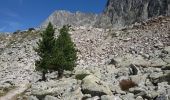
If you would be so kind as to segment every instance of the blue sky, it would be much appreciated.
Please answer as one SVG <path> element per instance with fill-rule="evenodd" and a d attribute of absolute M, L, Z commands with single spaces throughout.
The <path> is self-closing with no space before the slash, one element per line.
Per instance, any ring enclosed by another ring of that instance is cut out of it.
<path fill-rule="evenodd" d="M 40 25 L 50 14 L 56 10 L 67 10 L 72 12 L 79 11 L 89 13 L 101 13 L 103 10 L 106 4 L 107 0 L 1 0 L 0 3 L 0 32 L 13 32 L 17 30 L 23 30 L 32 27 L 36 27 Z"/>

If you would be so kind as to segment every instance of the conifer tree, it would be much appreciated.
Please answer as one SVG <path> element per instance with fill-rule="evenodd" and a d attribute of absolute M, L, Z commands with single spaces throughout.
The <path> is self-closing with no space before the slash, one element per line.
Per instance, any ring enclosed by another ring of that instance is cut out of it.
<path fill-rule="evenodd" d="M 64 25 L 62 29 L 61 27 L 60 31 L 59 29 L 60 33 L 56 41 L 55 48 L 55 54 L 54 58 L 52 62 L 54 66 L 53 69 L 58 71 L 58 78 L 61 78 L 63 75 L 64 70 L 67 70 L 72 71 L 76 65 L 77 55 L 75 47 L 75 44 L 73 42 L 69 33 L 69 30 L 70 26 L 66 25 Z"/>
<path fill-rule="evenodd" d="M 50 67 L 48 67 L 52 64 L 49 62 L 51 62 L 53 54 L 54 48 L 55 50 L 55 39 L 54 35 L 55 31 L 52 24 L 50 23 L 49 23 L 45 31 L 40 34 L 41 36 L 41 38 L 37 44 L 38 44 L 38 48 L 35 49 L 35 50 L 37 53 L 39 57 L 39 61 L 38 59 L 35 63 L 36 67 L 37 70 L 42 71 L 42 80 L 45 81 L 46 79 L 45 75 Z"/>

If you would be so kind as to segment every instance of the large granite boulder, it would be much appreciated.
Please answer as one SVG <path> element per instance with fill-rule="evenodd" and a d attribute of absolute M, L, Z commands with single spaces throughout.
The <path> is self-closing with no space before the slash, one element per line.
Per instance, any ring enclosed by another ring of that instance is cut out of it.
<path fill-rule="evenodd" d="M 90 76 L 86 76 L 82 81 L 82 90 L 83 94 L 91 94 L 93 96 L 97 96 L 108 95 L 112 95 L 112 93 L 109 87 L 106 83 L 102 81 L 98 78 L 93 75 L 88 75 Z"/>

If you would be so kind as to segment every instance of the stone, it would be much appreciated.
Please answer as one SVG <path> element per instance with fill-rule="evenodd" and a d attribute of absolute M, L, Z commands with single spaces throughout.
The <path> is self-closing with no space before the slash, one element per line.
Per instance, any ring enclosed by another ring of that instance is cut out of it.
<path fill-rule="evenodd" d="M 163 61 L 169 64 L 170 64 L 170 56 L 163 58 Z"/>
<path fill-rule="evenodd" d="M 130 74 L 133 75 L 137 75 L 139 71 L 138 70 L 137 66 L 136 66 L 133 64 L 131 64 L 129 70 L 130 70 Z"/>
<path fill-rule="evenodd" d="M 102 81 L 98 78 L 93 75 L 89 75 L 85 77 L 82 81 L 82 90 L 83 94 L 91 94 L 93 96 L 98 96 L 107 95 L 111 95 L 112 93 L 109 87 L 106 83 Z"/>
<path fill-rule="evenodd" d="M 170 46 L 168 46 L 164 48 L 164 51 L 168 52 L 169 55 L 170 53 Z"/>
<path fill-rule="evenodd" d="M 168 64 L 161 59 L 152 59 L 151 62 L 151 67 L 157 67 L 161 68 L 162 66 L 166 66 Z"/>
<path fill-rule="evenodd" d="M 87 100 L 100 100 L 100 97 L 96 96 L 94 96 L 94 97 L 86 99 Z"/>
<path fill-rule="evenodd" d="M 165 95 L 159 95 L 158 98 L 157 96 L 155 100 L 169 100 L 170 98 Z"/>
<path fill-rule="evenodd" d="M 141 56 L 140 55 L 136 56 L 136 57 L 131 54 L 126 54 L 125 56 L 120 58 L 120 57 L 115 58 L 115 60 L 118 64 L 117 65 L 122 67 L 126 67 L 131 65 L 132 64 L 136 66 L 139 66 L 146 67 L 150 65 L 150 62 L 146 60 Z"/>
<path fill-rule="evenodd" d="M 60 80 L 52 80 L 45 82 L 39 82 L 32 84 L 31 91 L 32 95 L 34 95 L 38 97 L 38 98 L 42 98 L 47 95 L 49 95 L 56 96 L 61 95 L 61 97 L 72 93 L 73 92 L 78 91 L 76 90 L 80 87 L 79 86 L 76 79 L 66 78 L 64 78 Z M 79 93 L 81 93 L 80 91 Z"/>
<path fill-rule="evenodd" d="M 168 94 L 169 96 L 169 90 L 170 92 L 169 88 L 170 90 L 170 85 L 168 85 L 168 82 L 160 82 L 162 83 L 158 83 L 158 91 L 156 91 L 160 94 Z"/>
<path fill-rule="evenodd" d="M 135 94 L 129 93 L 120 97 L 124 100 L 135 100 L 134 95 Z"/>
<path fill-rule="evenodd" d="M 145 100 L 140 96 L 139 96 L 135 99 L 138 100 Z"/>
<path fill-rule="evenodd" d="M 48 95 L 46 96 L 45 96 L 44 100 L 60 100 L 58 98 L 53 96 Z"/>
<path fill-rule="evenodd" d="M 108 95 L 103 95 L 102 97 L 101 95 L 101 100 L 123 100 L 118 96 L 110 95 L 112 96 Z"/>
<path fill-rule="evenodd" d="M 164 72 L 160 72 L 158 73 L 156 72 L 149 75 L 149 77 L 151 82 L 155 84 L 156 84 L 162 81 L 159 79 L 164 76 L 163 73 Z"/>
<path fill-rule="evenodd" d="M 114 94 L 122 94 L 122 95 L 126 94 L 126 92 L 121 90 L 120 86 L 119 85 L 115 85 L 111 84 L 113 85 L 109 85 L 109 87 Z"/>
<path fill-rule="evenodd" d="M 31 100 L 40 100 L 36 97 L 34 96 L 30 96 L 26 99 Z"/>
<path fill-rule="evenodd" d="M 68 93 L 64 93 L 60 98 L 60 99 L 65 100 L 80 100 L 84 97 L 83 96 L 80 86 L 79 88 L 75 89 L 77 90 L 71 91 Z"/>
<path fill-rule="evenodd" d="M 145 75 L 134 75 L 130 76 L 130 78 L 133 82 L 139 86 L 144 85 L 147 78 L 147 77 L 146 73 Z"/>

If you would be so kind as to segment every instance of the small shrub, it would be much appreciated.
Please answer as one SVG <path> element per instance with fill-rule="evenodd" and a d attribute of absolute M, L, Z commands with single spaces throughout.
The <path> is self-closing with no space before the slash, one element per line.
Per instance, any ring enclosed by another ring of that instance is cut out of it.
<path fill-rule="evenodd" d="M 32 28 L 29 28 L 28 31 L 34 31 L 36 29 Z"/>
<path fill-rule="evenodd" d="M 87 76 L 90 74 L 86 74 L 82 73 L 84 74 L 78 74 L 75 76 L 77 80 L 82 80 Z"/>
<path fill-rule="evenodd" d="M 13 34 L 17 34 L 21 32 L 21 30 L 16 30 L 18 31 L 13 32 Z"/>
<path fill-rule="evenodd" d="M 159 78 L 160 82 L 168 82 L 169 86 L 170 84 L 170 73 L 166 75 Z"/>
<path fill-rule="evenodd" d="M 137 86 L 137 84 L 136 84 L 131 80 L 122 80 L 119 84 L 120 88 L 124 91 L 127 91 L 131 88 Z"/>

